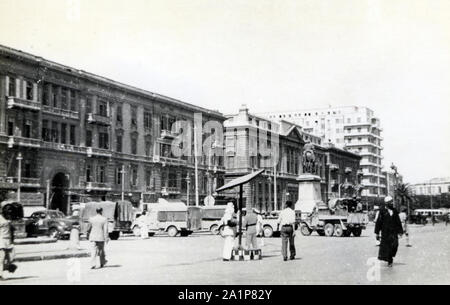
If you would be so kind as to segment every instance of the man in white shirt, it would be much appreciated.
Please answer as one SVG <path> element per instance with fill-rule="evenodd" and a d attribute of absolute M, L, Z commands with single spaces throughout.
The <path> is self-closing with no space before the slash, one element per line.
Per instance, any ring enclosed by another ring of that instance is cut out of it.
<path fill-rule="evenodd" d="M 281 250 L 284 261 L 287 261 L 288 256 L 287 249 L 288 241 L 289 243 L 290 258 L 291 260 L 295 259 L 296 251 L 294 241 L 295 221 L 296 223 L 295 216 L 295 212 L 293 208 L 293 201 L 287 201 L 285 205 L 285 209 L 283 209 L 280 213 L 278 221 L 280 227 L 282 242 L 282 250 Z"/>

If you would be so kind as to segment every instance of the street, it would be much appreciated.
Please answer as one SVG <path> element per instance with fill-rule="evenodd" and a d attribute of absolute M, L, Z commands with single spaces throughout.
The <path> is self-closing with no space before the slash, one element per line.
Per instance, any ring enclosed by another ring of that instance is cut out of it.
<path fill-rule="evenodd" d="M 174 237 L 158 236 L 143 240 L 133 237 L 124 237 L 117 241 L 110 242 L 107 247 L 107 268 L 90 270 L 90 258 L 56 260 L 20 263 L 17 271 L 6 281 L 0 284 L 171 284 L 249 284 L 253 285 L 264 284 L 450 284 L 450 227 L 441 223 L 434 226 L 410 226 L 412 247 L 407 249 L 404 237 L 400 241 L 399 251 L 392 268 L 386 267 L 386 262 L 381 262 L 379 269 L 375 258 L 378 250 L 373 233 L 373 225 L 369 226 L 359 238 L 320 237 L 314 233 L 308 237 L 302 236 L 298 231 L 296 236 L 297 260 L 283 262 L 280 253 L 281 238 L 264 238 L 263 259 L 259 261 L 240 261 L 223 262 L 221 256 L 223 238 L 206 233 L 197 233 L 187 237 Z M 82 248 L 88 248 L 90 243 L 83 241 Z M 66 240 L 57 243 L 68 243 Z"/>

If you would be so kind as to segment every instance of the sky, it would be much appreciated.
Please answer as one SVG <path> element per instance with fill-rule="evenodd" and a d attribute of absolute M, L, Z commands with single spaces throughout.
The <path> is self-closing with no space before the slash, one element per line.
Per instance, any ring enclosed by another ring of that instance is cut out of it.
<path fill-rule="evenodd" d="M 406 181 L 412 183 L 432 178 L 449 176 L 450 162 L 450 0 L 385 0 L 295 0 L 131 0 L 127 1 L 105 0 L 0 0 L 0 44 L 19 49 L 63 64 L 94 73 L 131 85 L 225 113 L 236 113 L 242 104 L 246 104 L 253 113 L 344 105 L 357 105 L 370 107 L 380 119 L 383 130 L 384 164 L 388 168 L 393 161 Z"/>

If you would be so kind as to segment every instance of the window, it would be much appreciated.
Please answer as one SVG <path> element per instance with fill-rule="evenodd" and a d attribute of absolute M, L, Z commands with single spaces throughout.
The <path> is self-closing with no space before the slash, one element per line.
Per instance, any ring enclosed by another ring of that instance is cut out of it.
<path fill-rule="evenodd" d="M 70 145 L 76 145 L 76 126 L 74 125 L 70 125 Z"/>
<path fill-rule="evenodd" d="M 92 147 L 92 131 L 90 130 L 86 130 L 86 147 Z"/>
<path fill-rule="evenodd" d="M 144 127 L 147 131 L 150 130 L 151 130 L 151 113 L 149 112 L 144 112 Z"/>
<path fill-rule="evenodd" d="M 347 123 L 351 123 L 351 118 L 347 118 Z"/>
<path fill-rule="evenodd" d="M 9 96 L 14 97 L 16 96 L 16 79 L 13 77 L 9 77 L 8 94 Z"/>
<path fill-rule="evenodd" d="M 61 125 L 61 143 L 66 144 L 67 127 L 67 124 L 63 123 Z"/>
<path fill-rule="evenodd" d="M 107 102 L 103 101 L 99 101 L 98 104 L 98 115 L 105 117 L 109 116 L 108 115 L 107 106 Z"/>
<path fill-rule="evenodd" d="M 66 88 L 62 88 L 61 91 L 61 109 L 66 109 L 64 110 L 68 109 L 68 92 Z"/>
<path fill-rule="evenodd" d="M 130 182 L 132 186 L 136 186 L 138 181 L 138 170 L 137 166 L 133 165 L 131 168 Z"/>
<path fill-rule="evenodd" d="M 52 98 L 51 96 L 53 106 L 54 108 L 58 108 L 58 89 L 57 87 L 53 87 L 52 94 Z"/>
<path fill-rule="evenodd" d="M 135 127 L 137 126 L 137 110 L 135 106 L 131 106 L 131 125 Z"/>
<path fill-rule="evenodd" d="M 116 183 L 117 185 L 121 185 L 122 183 L 122 167 L 121 165 L 116 168 Z"/>
<path fill-rule="evenodd" d="M 88 164 L 86 167 L 86 182 L 91 182 L 92 180 L 92 176 L 91 178 L 92 173 L 92 169 L 91 165 Z"/>
<path fill-rule="evenodd" d="M 105 178 L 105 166 L 103 165 L 101 165 L 97 167 L 97 182 L 104 183 L 105 183 L 106 179 Z"/>
<path fill-rule="evenodd" d="M 11 120 L 9 120 L 8 123 L 8 136 L 13 136 L 14 134 L 14 122 Z"/>
<path fill-rule="evenodd" d="M 76 97 L 76 92 L 73 90 L 68 91 L 70 92 L 70 109 L 71 111 L 75 111 L 77 110 Z"/>
<path fill-rule="evenodd" d="M 122 123 L 123 119 L 122 112 L 122 106 L 117 106 L 116 112 L 117 110 L 116 116 L 116 120 L 118 123 Z"/>
<path fill-rule="evenodd" d="M 357 123 L 361 123 L 361 118 L 359 116 L 357 119 Z"/>
<path fill-rule="evenodd" d="M 49 84 L 45 84 L 43 88 L 43 99 L 42 101 L 44 106 L 45 104 L 47 107 L 50 103 L 50 86 Z"/>
<path fill-rule="evenodd" d="M 24 127 L 22 136 L 26 138 L 31 138 L 31 134 L 32 124 L 30 120 L 26 120 L 24 123 Z"/>
<path fill-rule="evenodd" d="M 137 153 L 137 139 L 133 137 L 131 139 L 131 154 L 132 154 L 136 155 Z"/>
<path fill-rule="evenodd" d="M 99 132 L 99 148 L 104 149 L 109 149 L 109 137 L 108 133 L 104 132 Z"/>
<path fill-rule="evenodd" d="M 151 169 L 147 168 L 146 167 L 145 174 L 145 183 L 147 187 L 151 187 L 151 180 L 152 176 L 151 173 Z"/>
<path fill-rule="evenodd" d="M 121 135 L 117 135 L 116 138 L 116 151 L 118 152 L 122 152 L 123 139 Z"/>
<path fill-rule="evenodd" d="M 58 123 L 56 122 L 52 122 L 51 132 L 52 142 L 57 143 L 59 142 L 58 129 Z"/>
<path fill-rule="evenodd" d="M 145 150 L 146 156 L 150 156 L 151 154 L 151 142 L 150 140 L 146 140 L 145 143 Z"/>
<path fill-rule="evenodd" d="M 48 142 L 50 141 L 50 133 L 48 127 L 48 122 L 47 120 L 43 120 L 42 127 L 42 140 Z"/>
<path fill-rule="evenodd" d="M 33 83 L 29 81 L 26 81 L 26 99 L 29 100 L 33 100 L 34 96 L 33 87 Z"/>

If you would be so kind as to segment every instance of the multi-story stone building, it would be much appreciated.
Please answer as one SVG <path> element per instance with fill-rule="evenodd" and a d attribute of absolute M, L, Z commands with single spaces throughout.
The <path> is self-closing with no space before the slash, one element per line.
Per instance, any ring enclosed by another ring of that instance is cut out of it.
<path fill-rule="evenodd" d="M 225 164 L 227 170 L 226 175 L 226 181 L 245 174 L 264 168 L 265 172 L 250 183 L 244 186 L 244 200 L 246 204 L 267 211 L 282 209 L 286 200 L 297 201 L 299 197 L 297 177 L 303 172 L 302 159 L 304 144 L 310 142 L 314 144 L 316 159 L 316 172 L 321 178 L 321 189 L 322 199 L 326 202 L 331 198 L 338 197 L 341 190 L 341 195 L 349 195 L 351 186 L 358 186 L 358 175 L 360 156 L 345 150 L 329 145 L 324 146 L 320 137 L 306 132 L 298 125 L 285 120 L 271 120 L 250 113 L 244 104 L 236 115 L 230 115 L 225 123 L 225 141 L 226 145 Z M 265 148 L 269 148 L 270 154 L 260 152 Z"/>
<path fill-rule="evenodd" d="M 425 195 L 429 196 L 434 195 L 440 195 L 446 193 L 450 193 L 450 177 L 445 177 L 441 178 L 434 178 L 424 182 L 412 184 L 410 185 L 411 193 L 417 195 Z"/>
<path fill-rule="evenodd" d="M 19 161 L 21 166 L 21 201 L 28 206 L 47 207 L 67 212 L 70 208 L 70 200 L 120 199 L 123 192 L 126 199 L 137 202 L 141 199 L 151 202 L 162 196 L 186 201 L 188 192 L 192 203 L 194 198 L 194 158 L 190 156 L 175 157 L 172 153 L 171 142 L 177 135 L 171 127 L 177 121 L 194 122 L 194 114 L 201 114 L 203 122 L 216 121 L 222 124 L 225 118 L 222 114 L 171 98 L 136 88 L 96 75 L 59 64 L 0 45 L 0 189 L 14 192 L 18 189 Z M 199 161 L 199 199 L 213 193 L 216 187 L 222 183 L 224 174 L 223 156 L 209 158 L 202 156 Z"/>
<path fill-rule="evenodd" d="M 321 137 L 324 143 L 333 142 L 337 147 L 344 148 L 361 156 L 362 182 L 364 189 L 361 195 L 374 198 L 386 194 L 386 184 L 383 183 L 384 177 L 382 170 L 382 142 L 380 120 L 375 116 L 373 111 L 367 107 L 351 106 L 343 106 L 341 107 L 335 107 L 311 109 L 307 109 L 295 111 L 277 112 L 266 113 L 260 115 L 269 119 L 284 119 L 295 123 L 303 127 L 306 131 Z"/>

